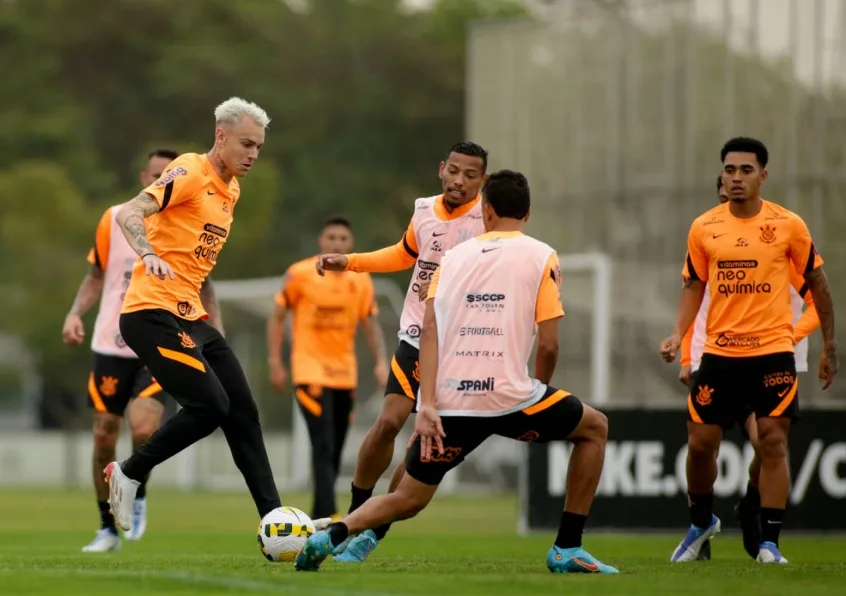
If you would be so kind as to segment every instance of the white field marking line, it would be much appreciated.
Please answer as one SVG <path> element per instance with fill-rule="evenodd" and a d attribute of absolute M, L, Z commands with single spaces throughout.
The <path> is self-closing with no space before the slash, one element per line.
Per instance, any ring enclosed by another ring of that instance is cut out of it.
<path fill-rule="evenodd" d="M 31 571 L 41 574 L 90 576 L 101 577 L 115 577 L 162 579 L 185 583 L 199 583 L 213 586 L 243 590 L 266 591 L 297 594 L 304 593 L 329 594 L 343 596 L 396 596 L 391 593 L 371 590 L 363 591 L 348 590 L 341 588 L 306 585 L 301 586 L 289 584 L 229 576 L 211 575 L 204 575 L 176 572 L 151 571 L 113 570 L 79 569 L 40 567 L 24 567 L 16 568 L 0 567 L 0 573 L 7 574 Z"/>

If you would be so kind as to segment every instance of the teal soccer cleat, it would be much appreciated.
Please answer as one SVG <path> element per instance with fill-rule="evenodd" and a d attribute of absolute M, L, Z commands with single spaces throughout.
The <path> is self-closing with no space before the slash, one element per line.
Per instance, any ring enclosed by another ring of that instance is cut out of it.
<path fill-rule="evenodd" d="M 547 566 L 551 573 L 588 573 L 611 574 L 617 574 L 620 572 L 615 568 L 600 562 L 581 547 L 563 549 L 556 546 L 552 546 L 549 551 L 547 557 Z"/>
<path fill-rule="evenodd" d="M 315 533 L 308 539 L 304 547 L 298 554 L 294 563 L 295 569 L 299 571 L 317 571 L 322 563 L 331 553 L 334 548 L 329 533 L 324 530 Z"/>
<path fill-rule="evenodd" d="M 376 534 L 371 530 L 366 530 L 353 539 L 348 545 L 342 554 L 336 556 L 334 560 L 341 563 L 363 563 L 374 549 L 378 546 L 379 541 L 376 537 Z"/>

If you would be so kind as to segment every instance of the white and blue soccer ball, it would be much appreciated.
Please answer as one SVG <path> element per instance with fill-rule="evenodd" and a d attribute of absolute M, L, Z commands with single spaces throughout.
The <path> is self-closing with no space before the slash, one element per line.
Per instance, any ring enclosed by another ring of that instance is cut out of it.
<path fill-rule="evenodd" d="M 313 522 L 309 516 L 299 509 L 287 506 L 283 506 L 270 511 L 261 521 L 257 531 L 257 541 L 263 555 L 271 562 L 290 562 L 294 561 L 298 553 L 304 546 L 309 537 L 314 534 L 315 530 Z"/>

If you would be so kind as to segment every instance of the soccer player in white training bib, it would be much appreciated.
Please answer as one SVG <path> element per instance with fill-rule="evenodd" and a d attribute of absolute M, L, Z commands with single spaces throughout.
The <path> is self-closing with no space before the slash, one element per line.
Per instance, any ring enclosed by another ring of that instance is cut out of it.
<path fill-rule="evenodd" d="M 758 437 L 756 420 L 752 408 L 745 408 L 736 421 L 741 431 L 751 443 L 755 452 L 749 468 L 749 478 L 746 494 L 735 506 L 735 514 L 742 531 L 744 548 L 753 559 L 757 558 L 761 541 L 760 514 L 760 494 L 758 488 L 761 466 L 761 461 L 758 452 Z M 808 336 L 821 326 L 808 286 L 802 276 L 791 269 L 790 301 L 793 317 L 794 358 L 797 372 L 808 372 Z M 698 371 L 706 342 L 706 328 L 710 297 L 710 286 L 706 284 L 703 299 L 695 320 L 683 338 L 681 348 L 681 368 L 679 378 L 684 385 L 689 387 L 692 374 Z M 729 196 L 722 182 L 722 176 L 718 175 L 716 182 L 720 204 L 728 202 Z M 709 560 L 711 556 L 710 541 L 706 541 L 700 551 L 699 559 Z M 805 303 L 808 307 L 803 311 Z"/>
<path fill-rule="evenodd" d="M 420 402 L 406 460 L 406 472 L 394 493 L 370 499 L 344 519 L 312 535 L 294 562 L 298 570 L 315 571 L 327 556 L 350 535 L 417 515 L 429 504 L 444 476 L 493 434 L 525 442 L 571 441 L 574 445 L 569 465 L 565 503 L 558 534 L 545 559 L 549 570 L 556 573 L 619 573 L 616 569 L 599 561 L 582 548 L 582 534 L 603 467 L 608 418 L 568 392 L 549 386 L 558 356 L 558 321 L 564 314 L 560 296 L 561 273 L 556 252 L 549 246 L 522 233 L 531 208 L 528 184 L 524 175 L 506 170 L 492 174 L 484 189 L 483 212 L 486 234 L 463 243 L 445 254 L 429 288 L 420 344 Z M 528 375 L 528 363 L 537 336 L 538 340 L 534 379 Z"/>
<path fill-rule="evenodd" d="M 420 377 L 418 358 L 421 329 L 427 289 L 445 251 L 483 232 L 480 191 L 486 179 L 487 151 L 475 143 L 464 141 L 451 147 L 445 160 L 439 165 L 439 176 L 442 182 L 442 195 L 417 199 L 411 221 L 401 240 L 396 245 L 369 253 L 344 255 L 332 254 L 322 255 L 316 266 L 321 276 L 325 270 L 385 273 L 414 268 L 400 321 L 399 344 L 391 363 L 382 412 L 367 434 L 360 448 L 352 485 L 351 513 L 370 497 L 376 484 L 391 463 L 395 439 L 415 407 Z M 387 524 L 363 533 L 351 542 L 346 542 L 335 549 L 336 562 L 362 563 L 390 529 Z M 389 490 L 395 489 L 406 467 L 401 463 L 394 472 Z"/>
<path fill-rule="evenodd" d="M 167 395 L 123 339 L 118 327 L 119 315 L 133 265 L 138 258 L 118 228 L 115 217 L 122 204 L 106 209 L 97 226 L 94 244 L 88 255 L 90 267 L 78 289 L 74 302 L 64 322 L 62 332 L 64 344 L 78 346 L 85 340 L 84 316 L 99 299 L 100 304 L 91 340 L 91 349 L 94 356 L 87 387 L 89 403 L 93 410 L 93 477 L 100 518 L 100 527 L 93 541 L 82 548 L 83 552 L 105 552 L 119 550 L 121 542 L 108 502 L 108 487 L 102 476 L 102 469 L 114 459 L 123 415 L 127 414 L 134 450 L 144 443 L 160 425 Z M 155 149 L 148 154 L 146 166 L 140 173 L 141 184 L 145 187 L 154 182 L 178 154 L 170 149 Z M 146 481 L 140 484 L 134 501 L 131 529 L 125 534 L 126 540 L 140 540 L 145 533 L 147 517 Z"/>

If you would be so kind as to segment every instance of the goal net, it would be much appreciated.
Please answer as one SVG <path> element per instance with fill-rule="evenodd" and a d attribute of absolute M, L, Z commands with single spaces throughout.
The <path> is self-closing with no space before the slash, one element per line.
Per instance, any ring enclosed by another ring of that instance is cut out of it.
<path fill-rule="evenodd" d="M 273 309 L 273 298 L 280 285 L 280 277 L 238 280 L 215 280 L 215 289 L 222 306 L 228 337 L 246 372 L 261 413 L 266 442 L 278 484 L 286 491 L 307 489 L 310 485 L 310 446 L 304 421 L 299 411 L 290 385 L 285 395 L 278 395 L 270 387 L 267 379 L 265 321 Z M 559 365 L 553 383 L 599 405 L 608 401 L 611 346 L 611 262 L 605 254 L 559 254 L 564 279 L 562 294 L 566 315 L 561 331 Z M 511 441 L 494 437 L 486 443 L 484 449 L 470 455 L 462 466 L 449 474 L 442 485 L 442 491 L 516 491 L 523 454 Z M 359 446 L 381 409 L 384 395 L 372 376 L 373 360 L 360 332 L 357 340 L 360 384 L 356 394 L 355 415 L 343 454 L 338 490 L 342 491 L 351 481 Z M 192 487 L 221 490 L 243 487 L 243 480 L 231 461 L 225 441 L 217 432 L 212 440 L 201 442 L 182 456 L 183 483 Z M 373 276 L 380 309 L 379 322 L 384 332 L 388 354 L 394 349 L 406 287 L 385 276 Z M 413 425 L 409 422 L 396 443 L 393 466 L 401 461 Z M 286 359 L 291 335 L 289 316 L 286 328 Z M 385 490 L 390 474 L 386 473 L 376 490 Z"/>

